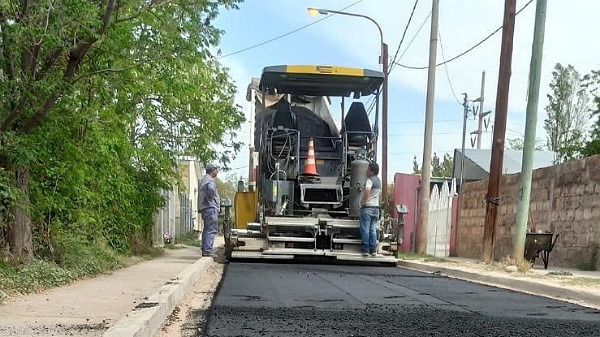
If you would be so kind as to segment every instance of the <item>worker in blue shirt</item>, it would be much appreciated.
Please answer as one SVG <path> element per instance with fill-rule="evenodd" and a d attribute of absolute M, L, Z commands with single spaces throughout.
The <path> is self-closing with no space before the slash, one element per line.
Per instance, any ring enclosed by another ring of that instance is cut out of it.
<path fill-rule="evenodd" d="M 218 216 L 220 209 L 220 198 L 214 179 L 217 175 L 217 168 L 212 164 L 208 164 L 206 167 L 206 173 L 201 180 L 199 185 L 198 202 L 198 212 L 201 213 L 202 219 L 204 224 L 202 234 L 202 256 L 213 256 L 213 250 L 214 240 L 218 230 Z"/>

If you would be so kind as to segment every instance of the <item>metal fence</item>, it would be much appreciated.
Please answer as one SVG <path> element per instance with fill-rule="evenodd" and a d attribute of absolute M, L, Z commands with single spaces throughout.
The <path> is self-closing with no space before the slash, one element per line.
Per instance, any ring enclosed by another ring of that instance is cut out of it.
<path fill-rule="evenodd" d="M 172 241 L 177 237 L 194 232 L 194 225 L 193 202 L 186 193 L 180 193 L 176 190 L 162 190 L 161 195 L 165 198 L 166 202 L 164 206 L 156 211 L 154 216 L 153 239 L 153 245 L 156 247 L 161 247 L 170 240 Z"/>
<path fill-rule="evenodd" d="M 178 231 L 177 235 L 183 235 L 191 233 L 193 230 L 193 219 L 192 200 L 185 194 L 180 193 L 179 196 L 180 203 L 179 204 L 180 218 Z"/>

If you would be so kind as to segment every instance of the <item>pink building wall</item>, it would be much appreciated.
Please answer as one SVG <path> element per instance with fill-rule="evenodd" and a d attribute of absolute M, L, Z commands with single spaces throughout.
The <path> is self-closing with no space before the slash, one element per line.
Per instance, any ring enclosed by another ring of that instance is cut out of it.
<path fill-rule="evenodd" d="M 418 218 L 418 189 L 420 185 L 420 175 L 400 173 L 396 173 L 394 176 L 394 204 L 399 205 L 401 204 L 406 206 L 409 212 L 404 217 L 404 227 L 400 249 L 403 252 L 410 252 L 414 250 L 416 230 L 416 226 Z M 398 218 L 398 215 L 394 206 L 394 218 Z"/>

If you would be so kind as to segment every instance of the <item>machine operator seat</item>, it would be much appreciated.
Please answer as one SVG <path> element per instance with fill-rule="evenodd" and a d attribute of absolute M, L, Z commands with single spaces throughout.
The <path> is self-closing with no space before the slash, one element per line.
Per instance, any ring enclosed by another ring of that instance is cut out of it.
<path fill-rule="evenodd" d="M 371 128 L 366 110 L 362 102 L 353 102 L 350 107 L 344 121 L 344 125 L 342 128 L 343 132 L 353 132 L 348 135 L 348 144 L 352 147 L 365 147 L 368 143 L 372 131 Z M 354 134 L 354 132 L 360 132 L 365 134 Z"/>
<path fill-rule="evenodd" d="M 295 114 L 292 112 L 290 103 L 289 103 L 283 98 L 279 100 L 276 106 L 276 110 L 273 117 L 273 128 L 283 127 L 285 129 L 296 129 L 297 127 L 296 125 L 297 123 Z"/>
<path fill-rule="evenodd" d="M 286 133 L 285 129 L 297 129 L 297 120 L 296 115 L 292 112 L 290 103 L 289 103 L 283 98 L 278 101 L 273 117 L 272 122 L 272 128 L 278 129 L 280 128 L 285 130 L 278 130 L 273 133 L 273 146 L 285 146 L 287 141 L 287 147 L 291 145 L 287 140 Z"/>

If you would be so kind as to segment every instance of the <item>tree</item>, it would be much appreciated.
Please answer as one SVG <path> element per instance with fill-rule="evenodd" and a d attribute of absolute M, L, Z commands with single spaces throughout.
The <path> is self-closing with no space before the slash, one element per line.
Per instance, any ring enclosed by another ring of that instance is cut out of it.
<path fill-rule="evenodd" d="M 110 166 L 103 171 L 112 177 L 107 179 L 123 187 L 123 198 L 135 198 L 134 191 L 138 183 L 156 187 L 174 175 L 174 165 L 177 151 L 206 160 L 218 157 L 213 145 L 222 141 L 235 152 L 240 148 L 233 133 L 225 139 L 230 130 L 238 128 L 244 117 L 232 103 L 235 90 L 225 69 L 221 68 L 208 50 L 217 43 L 221 32 L 211 25 L 220 7 L 235 8 L 239 0 L 183 0 L 176 2 L 148 0 L 62 1 L 43 0 L 34 2 L 9 0 L 0 3 L 0 128 L 0 184 L 0 194 L 8 194 L 13 200 L 9 205 L 5 199 L 0 209 L 6 209 L 5 225 L 0 224 L 12 255 L 30 258 L 33 253 L 33 237 L 32 212 L 38 212 L 37 207 L 31 207 L 32 196 L 42 200 L 47 177 L 55 178 L 54 192 L 65 186 L 64 177 L 76 178 L 65 166 L 75 168 L 84 163 L 90 171 L 81 170 L 76 173 L 94 175 L 94 167 Z M 97 205 L 105 205 L 98 182 L 80 176 L 78 182 L 85 183 L 91 193 L 97 193 Z M 152 210 L 140 205 L 138 210 L 144 214 L 144 224 Z M 57 206 L 52 206 L 41 216 L 51 218 Z M 49 136 L 63 144 L 63 148 L 48 143 Z M 110 200 L 112 210 L 122 208 L 118 201 Z M 52 154 L 59 155 L 67 165 L 55 162 Z M 82 203 L 92 196 L 75 195 Z M 102 228 L 101 232 L 109 235 L 118 231 Z M 227 161 L 228 151 L 220 154 L 223 161 Z M 64 221 L 82 221 L 72 217 L 64 217 Z M 123 174 L 122 179 L 111 175 L 117 173 Z M 51 166 L 42 171 L 42 163 Z M 122 200 L 131 204 L 135 200 Z"/>
<path fill-rule="evenodd" d="M 522 151 L 523 149 L 524 143 L 524 139 L 522 138 L 514 138 L 512 139 L 508 139 L 508 142 L 507 149 L 511 150 L 515 150 Z M 536 139 L 535 146 L 535 151 L 542 151 L 546 150 L 546 145 L 545 145 L 543 140 L 541 139 Z"/>
<path fill-rule="evenodd" d="M 597 90 L 600 83 L 600 71 L 593 71 L 589 77 L 590 81 L 590 91 L 594 98 L 595 107 L 591 114 L 592 120 L 596 119 L 592 128 L 589 141 L 584 145 L 581 151 L 583 156 L 587 157 L 600 154 L 600 96 Z"/>
<path fill-rule="evenodd" d="M 421 174 L 422 172 L 422 171 L 417 160 L 416 154 L 413 159 L 413 173 L 416 174 Z"/>
<path fill-rule="evenodd" d="M 453 158 L 449 153 L 444 154 L 442 161 L 435 152 L 432 159 L 432 176 L 441 177 L 451 177 L 453 173 Z M 413 162 L 413 174 L 421 174 L 422 171 L 417 161 L 417 157 L 414 155 Z"/>
<path fill-rule="evenodd" d="M 580 155 L 580 149 L 584 142 L 587 130 L 589 95 L 585 87 L 586 76 L 580 76 L 573 66 L 569 65 L 565 67 L 557 63 L 552 73 L 553 78 L 550 84 L 551 94 L 548 94 L 549 103 L 546 109 L 548 115 L 544 123 L 544 127 L 547 134 L 547 147 L 558 154 L 558 163 L 576 158 Z"/>
<path fill-rule="evenodd" d="M 230 199 L 233 203 L 235 195 L 237 190 L 237 186 L 239 179 L 235 174 L 231 174 L 223 178 L 216 178 L 215 183 L 219 192 L 219 194 L 222 200 L 226 198 Z"/>

